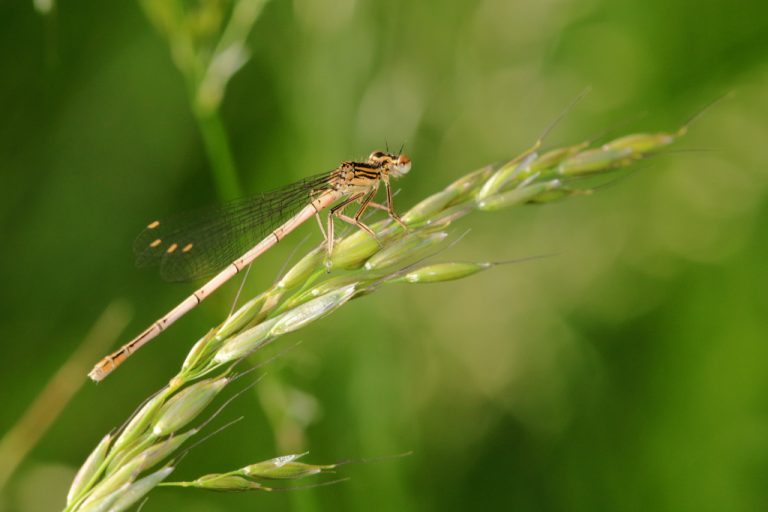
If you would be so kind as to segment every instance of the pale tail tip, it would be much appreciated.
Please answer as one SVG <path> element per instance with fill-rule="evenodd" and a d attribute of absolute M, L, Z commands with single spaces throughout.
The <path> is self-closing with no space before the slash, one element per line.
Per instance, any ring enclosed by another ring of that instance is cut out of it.
<path fill-rule="evenodd" d="M 108 369 L 98 363 L 88 374 L 88 377 L 93 381 L 97 383 L 103 380 L 111 372 L 111 368 Z"/>

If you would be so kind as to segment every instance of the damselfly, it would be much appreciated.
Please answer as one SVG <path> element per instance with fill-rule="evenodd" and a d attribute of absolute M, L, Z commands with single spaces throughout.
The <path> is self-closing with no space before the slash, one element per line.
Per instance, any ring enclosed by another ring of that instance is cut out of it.
<path fill-rule="evenodd" d="M 222 285 L 304 222 L 328 208 L 327 229 L 323 231 L 329 258 L 333 248 L 335 218 L 351 223 L 375 237 L 374 233 L 361 219 L 368 207 L 384 210 L 392 219 L 405 227 L 393 207 L 390 177 L 397 178 L 410 171 L 411 162 L 408 156 L 375 150 L 365 162 L 345 161 L 332 171 L 311 177 L 270 192 L 185 216 L 151 222 L 137 238 L 134 247 L 138 267 L 159 266 L 162 278 L 172 281 L 182 281 L 217 274 L 195 292 L 133 339 L 97 363 L 88 376 L 95 381 L 101 381 L 132 354 L 201 302 Z M 386 192 L 386 205 L 373 201 L 382 182 Z M 353 217 L 343 214 L 345 208 L 356 201 L 360 205 Z"/>

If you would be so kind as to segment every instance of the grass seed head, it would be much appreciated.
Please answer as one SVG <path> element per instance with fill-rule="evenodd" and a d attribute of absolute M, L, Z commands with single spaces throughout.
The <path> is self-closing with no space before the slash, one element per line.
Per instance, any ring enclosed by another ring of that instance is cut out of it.
<path fill-rule="evenodd" d="M 120 451 L 144 434 L 149 427 L 155 416 L 167 397 L 169 392 L 167 388 L 147 401 L 132 418 L 121 432 L 114 444 L 111 452 L 116 453 Z"/>
<path fill-rule="evenodd" d="M 237 360 L 251 353 L 272 339 L 271 331 L 276 322 L 276 319 L 268 319 L 247 330 L 240 333 L 225 342 L 217 352 L 213 359 L 214 362 L 219 365 Z"/>
<path fill-rule="evenodd" d="M 113 436 L 108 433 L 100 442 L 97 446 L 91 453 L 78 471 L 68 491 L 66 503 L 69 505 L 77 499 L 96 473 L 104 461 L 112 440 Z"/>
<path fill-rule="evenodd" d="M 224 341 L 211 360 L 207 361 L 211 345 L 203 339 L 193 350 L 190 364 L 205 360 L 209 371 L 241 358 L 275 337 L 298 329 L 330 313 L 352 298 L 375 289 L 370 283 L 382 277 L 378 269 L 399 264 L 423 248 L 419 237 L 444 237 L 444 233 L 434 232 L 475 209 L 494 210 L 523 203 L 546 202 L 591 191 L 570 189 L 556 178 L 607 173 L 636 161 L 648 153 L 661 149 L 684 134 L 688 125 L 673 133 L 639 134 L 618 138 L 596 149 L 587 149 L 587 142 L 554 150 L 537 157 L 529 152 L 502 166 L 487 166 L 463 177 L 419 203 L 403 216 L 412 229 L 401 239 L 383 248 L 363 230 L 357 230 L 337 243 L 331 259 L 335 267 L 358 270 L 368 259 L 369 264 L 361 271 L 325 280 L 310 290 L 303 289 L 290 298 L 284 291 L 303 284 L 322 271 L 323 249 L 315 249 L 292 268 L 278 284 L 245 305 L 220 326 L 215 337 Z M 226 490 L 270 489 L 246 478 L 296 478 L 334 468 L 297 462 L 294 455 L 255 464 L 234 472 L 206 476 L 192 482 L 159 483 L 172 469 L 165 468 L 138 481 L 133 480 L 151 464 L 156 464 L 175 450 L 194 430 L 169 438 L 165 437 L 181 429 L 207 406 L 229 381 L 224 377 L 192 383 L 181 378 L 178 386 L 187 386 L 171 396 L 178 388 L 167 387 L 143 405 L 117 437 L 110 451 L 110 436 L 103 439 L 79 471 L 68 497 L 69 510 L 122 510 L 136 502 L 118 496 L 126 490 L 139 497 L 158 484 Z M 431 283 L 463 278 L 492 267 L 492 263 L 450 262 L 403 268 L 387 277 L 388 282 Z M 403 229 L 387 218 L 372 225 L 380 241 L 389 241 Z M 77 496 L 86 492 L 81 481 L 102 479 L 85 498 Z M 104 460 L 110 460 L 106 475 L 96 475 Z M 257 321 L 261 323 L 245 331 L 239 330 Z"/>
<path fill-rule="evenodd" d="M 212 329 L 203 337 L 196 342 L 186 357 L 182 365 L 182 373 L 202 365 L 214 349 L 217 342 L 216 330 Z"/>
<path fill-rule="evenodd" d="M 634 134 L 618 138 L 603 145 L 602 148 L 605 151 L 621 150 L 625 149 L 629 150 L 633 153 L 642 154 L 653 152 L 662 149 L 675 141 L 674 135 L 666 133 L 658 133 L 654 134 Z"/>
<path fill-rule="evenodd" d="M 493 264 L 487 263 L 453 262 L 448 263 L 428 264 L 409 272 L 396 280 L 409 283 L 430 283 L 448 281 L 462 278 L 490 268 Z"/>
<path fill-rule="evenodd" d="M 457 188 L 449 188 L 432 195 L 421 201 L 405 213 L 402 217 L 403 222 L 410 226 L 419 224 L 428 219 L 436 213 L 441 211 L 461 194 L 461 190 Z"/>
<path fill-rule="evenodd" d="M 118 497 L 109 510 L 109 512 L 120 512 L 129 509 L 166 478 L 175 469 L 172 467 L 165 467 L 129 485 L 119 493 Z"/>
<path fill-rule="evenodd" d="M 130 461 L 121 465 L 115 471 L 104 478 L 96 485 L 88 496 L 86 503 L 91 502 L 95 502 L 106 496 L 110 495 L 116 491 L 133 482 L 138 474 L 144 469 L 144 465 L 143 460 L 135 458 Z"/>
<path fill-rule="evenodd" d="M 174 435 L 153 445 L 142 452 L 135 458 L 142 461 L 143 465 L 143 469 L 149 469 L 165 459 L 174 452 L 187 440 L 198 432 L 196 428 L 183 433 Z"/>
<path fill-rule="evenodd" d="M 468 195 L 477 187 L 486 181 L 494 173 L 494 166 L 490 165 L 487 165 L 458 179 L 446 187 L 446 190 L 458 192 L 459 196 L 460 197 Z"/>
<path fill-rule="evenodd" d="M 553 187 L 532 198 L 528 203 L 537 204 L 543 204 L 558 201 L 572 196 L 589 195 L 593 193 L 593 189 L 574 189 L 562 187 Z"/>
<path fill-rule="evenodd" d="M 512 206 L 534 201 L 539 196 L 546 192 L 557 189 L 562 186 L 561 180 L 551 180 L 547 182 L 529 184 L 529 185 L 488 197 L 478 202 L 478 209 L 485 211 L 495 211 Z"/>
<path fill-rule="evenodd" d="M 302 284 L 308 280 L 317 270 L 319 266 L 321 266 L 325 256 L 326 247 L 318 247 L 299 260 L 277 283 L 277 288 L 284 290 L 293 288 Z"/>
<path fill-rule="evenodd" d="M 634 154 L 631 148 L 624 147 L 621 148 L 605 150 L 601 148 L 588 150 L 579 153 L 568 158 L 559 164 L 558 169 L 559 174 L 565 176 L 579 176 L 603 172 L 625 166 L 632 162 L 637 158 Z"/>
<path fill-rule="evenodd" d="M 356 283 L 353 283 L 311 300 L 295 308 L 284 313 L 276 318 L 277 322 L 271 332 L 273 335 L 278 336 L 298 329 L 314 321 L 327 315 L 339 307 L 352 298 L 357 288 Z"/>
<path fill-rule="evenodd" d="M 122 494 L 130 487 L 130 483 L 126 483 L 120 488 L 105 496 L 90 497 L 77 507 L 78 512 L 111 512 L 113 508 L 112 508 Z"/>
<path fill-rule="evenodd" d="M 221 339 L 228 338 L 243 328 L 260 313 L 262 308 L 268 297 L 268 291 L 260 294 L 256 297 L 248 301 L 242 306 L 223 323 L 216 333 L 216 338 Z"/>
<path fill-rule="evenodd" d="M 287 300 L 284 304 L 283 311 L 290 310 L 315 298 L 321 296 L 352 284 L 360 283 L 363 276 L 357 275 L 341 275 L 326 279 L 307 289 L 301 292 L 296 294 Z"/>
<path fill-rule="evenodd" d="M 279 457 L 247 466 L 241 469 L 241 472 L 251 478 L 272 479 L 297 479 L 313 475 L 333 469 L 337 465 L 318 465 L 299 462 L 294 460 L 304 455 L 302 454 Z"/>
<path fill-rule="evenodd" d="M 477 195 L 477 200 L 482 200 L 497 193 L 508 183 L 516 178 L 528 165 L 532 161 L 537 157 L 537 153 L 531 153 L 520 161 L 513 160 L 502 165 L 483 185 Z"/>
<path fill-rule="evenodd" d="M 386 269 L 401 264 L 406 260 L 412 261 L 425 251 L 441 242 L 449 235 L 445 232 L 426 233 L 412 232 L 379 251 L 366 261 L 364 268 L 369 271 Z"/>
<path fill-rule="evenodd" d="M 226 492 L 240 492 L 252 490 L 272 490 L 260 484 L 238 475 L 228 474 L 210 474 L 199 478 L 195 481 L 189 482 L 189 486 L 210 490 Z"/>
<path fill-rule="evenodd" d="M 152 429 L 154 435 L 160 437 L 174 433 L 185 426 L 202 412 L 225 386 L 229 383 L 229 379 L 225 377 L 220 377 L 197 382 L 180 391 L 170 398 L 160 411 Z"/>
<path fill-rule="evenodd" d="M 585 142 L 580 144 L 548 151 L 529 163 L 525 169 L 526 176 L 545 171 L 554 168 L 564 160 L 578 153 L 586 148 L 589 144 Z"/>
<path fill-rule="evenodd" d="M 380 244 L 362 229 L 353 233 L 335 244 L 331 258 L 331 263 L 333 268 L 348 269 L 356 269 L 363 265 L 366 260 L 380 249 Z"/>

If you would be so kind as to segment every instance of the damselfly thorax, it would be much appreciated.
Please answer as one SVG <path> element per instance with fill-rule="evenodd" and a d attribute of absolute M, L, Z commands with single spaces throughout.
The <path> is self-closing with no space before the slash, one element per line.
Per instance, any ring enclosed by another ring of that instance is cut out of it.
<path fill-rule="evenodd" d="M 359 227 L 375 238 L 374 231 L 361 220 L 369 207 L 383 210 L 395 221 L 405 227 L 394 209 L 390 178 L 397 178 L 409 172 L 412 163 L 407 156 L 375 150 L 365 162 L 345 161 L 332 171 L 311 177 L 270 192 L 189 214 L 150 222 L 133 245 L 138 267 L 158 266 L 162 277 L 170 281 L 183 281 L 215 274 L 209 281 L 139 335 L 112 354 L 102 359 L 88 375 L 94 380 L 100 381 L 132 354 L 201 302 L 222 285 L 307 220 L 329 208 L 326 229 L 322 229 L 329 259 L 332 252 L 334 240 L 334 218 L 339 219 Z M 373 201 L 382 183 L 385 189 L 385 205 Z M 346 215 L 344 210 L 354 202 L 360 205 L 352 216 Z"/>

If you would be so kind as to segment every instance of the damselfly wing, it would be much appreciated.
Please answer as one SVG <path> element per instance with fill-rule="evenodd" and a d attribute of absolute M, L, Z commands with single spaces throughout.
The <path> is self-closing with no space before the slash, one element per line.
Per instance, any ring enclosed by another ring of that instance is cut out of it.
<path fill-rule="evenodd" d="M 202 209 L 194 210 L 149 223 L 136 239 L 133 247 L 137 266 L 141 268 L 157 266 L 162 279 L 172 282 L 187 281 L 210 276 L 220 270 L 302 209 L 319 193 L 328 189 L 332 174 L 325 172 L 265 193 Z"/>

